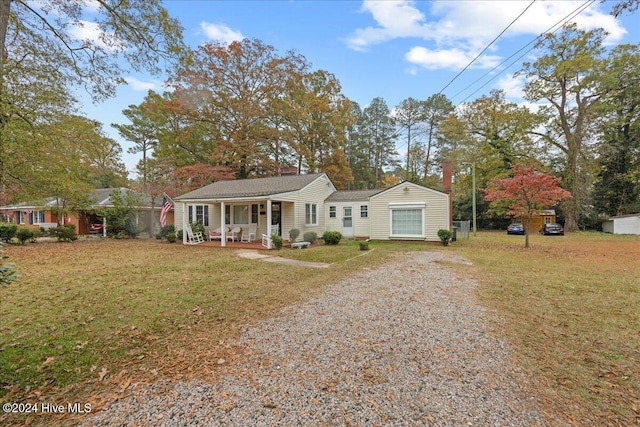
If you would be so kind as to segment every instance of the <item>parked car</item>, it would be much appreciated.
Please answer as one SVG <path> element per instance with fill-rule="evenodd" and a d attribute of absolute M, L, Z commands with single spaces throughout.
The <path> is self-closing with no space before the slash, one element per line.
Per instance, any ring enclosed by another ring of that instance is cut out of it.
<path fill-rule="evenodd" d="M 522 235 L 526 234 L 525 233 L 525 229 L 523 225 L 518 223 L 510 224 L 507 228 L 507 234 Z"/>
<path fill-rule="evenodd" d="M 543 235 L 564 235 L 564 231 L 563 227 L 559 224 L 546 224 L 538 231 Z"/>
<path fill-rule="evenodd" d="M 103 230 L 103 223 L 92 223 L 89 228 L 89 233 L 92 234 L 102 234 Z"/>

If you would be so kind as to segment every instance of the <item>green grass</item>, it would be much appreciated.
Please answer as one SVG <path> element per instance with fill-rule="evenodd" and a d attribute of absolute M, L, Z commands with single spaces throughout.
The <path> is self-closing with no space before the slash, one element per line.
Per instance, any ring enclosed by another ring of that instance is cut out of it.
<path fill-rule="evenodd" d="M 566 236 L 531 236 L 531 249 L 523 249 L 524 238 L 497 233 L 479 233 L 478 237 L 459 241 L 454 248 L 475 262 L 468 272 L 480 278 L 479 295 L 482 303 L 495 309 L 502 320 L 498 333 L 507 337 L 515 347 L 521 361 L 532 374 L 544 402 L 557 413 L 579 424 L 589 423 L 630 425 L 640 421 L 640 320 L 640 239 L 636 236 L 616 236 L 598 233 L 573 233 Z"/>
<path fill-rule="evenodd" d="M 438 250 L 459 252 L 475 262 L 473 266 L 454 265 L 458 272 L 475 276 L 479 282 L 479 301 L 499 314 L 493 332 L 511 343 L 520 362 L 529 372 L 545 408 L 579 424 L 637 424 L 640 401 L 640 237 L 583 233 L 557 237 L 532 236 L 530 249 L 524 250 L 524 238 L 503 233 L 479 233 L 477 238 L 461 239 L 446 249 L 436 244 L 371 242 L 369 252 L 359 251 L 359 242 L 342 241 L 338 246 L 315 245 L 307 249 L 283 249 L 269 254 L 296 259 L 331 263 L 331 269 L 321 269 L 269 263 L 237 257 L 232 249 L 161 243 L 155 241 L 99 240 L 6 247 L 6 252 L 19 267 L 20 280 L 0 289 L 0 393 L 6 401 L 29 402 L 46 395 L 47 400 L 91 402 L 97 408 L 110 397 L 118 396 L 129 382 L 151 381 L 159 376 L 215 378 L 220 368 L 216 362 L 221 357 L 231 362 L 243 354 L 230 344 L 242 326 L 270 315 L 288 304 L 318 294 L 328 285 L 363 268 L 378 266 L 405 251 Z M 23 418 L 0 415 L 0 424 L 25 422 Z M 38 417 L 34 423 L 51 424 L 47 418 Z M 57 417 L 54 424 L 74 424 Z"/>
<path fill-rule="evenodd" d="M 362 267 L 384 263 L 394 250 L 381 250 L 347 261 L 360 253 L 356 245 L 344 244 L 330 248 L 320 245 L 311 249 L 278 251 L 281 255 L 332 263 L 330 270 L 268 263 L 240 258 L 230 249 L 162 243 L 156 241 L 94 240 L 69 243 L 41 243 L 7 248 L 6 253 L 18 265 L 19 280 L 0 289 L 0 397 L 7 401 L 28 402 L 40 396 L 67 401 L 92 399 L 95 403 L 106 390 L 116 388 L 125 380 L 139 381 L 161 375 L 178 377 L 215 375 L 218 358 L 234 358 L 234 349 L 225 344 L 247 323 L 270 315 L 283 306 L 318 293 L 326 286 Z"/>

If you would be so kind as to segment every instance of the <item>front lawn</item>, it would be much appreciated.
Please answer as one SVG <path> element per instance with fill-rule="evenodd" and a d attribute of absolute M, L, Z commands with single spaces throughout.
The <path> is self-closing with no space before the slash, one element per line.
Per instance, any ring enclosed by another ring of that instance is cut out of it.
<path fill-rule="evenodd" d="M 533 379 L 545 406 L 576 425 L 634 425 L 640 422 L 640 236 L 620 236 L 598 233 L 569 233 L 565 236 L 531 236 L 531 249 L 524 249 L 524 236 L 508 236 L 504 233 L 483 233 L 468 240 L 461 239 L 453 246 L 476 264 L 466 270 L 480 280 L 479 296 L 484 304 L 496 310 L 503 321 L 496 326 L 496 333 L 507 338 L 515 346 L 519 360 L 533 375 Z"/>
<path fill-rule="evenodd" d="M 284 306 L 317 293 L 325 286 L 365 265 L 383 262 L 390 252 L 378 251 L 346 263 L 339 262 L 352 256 L 325 257 L 323 246 L 290 253 L 310 254 L 313 261 L 335 262 L 329 270 L 268 263 L 240 258 L 231 249 L 181 245 L 137 240 L 92 240 L 69 243 L 43 243 L 5 247 L 5 252 L 18 267 L 19 280 L 0 289 L 0 395 L 4 401 L 29 402 L 45 397 L 56 402 L 90 402 L 99 407 L 107 392 L 119 391 L 125 385 L 161 377 L 215 376 L 219 367 L 233 360 L 236 350 L 226 343 L 236 334 L 242 325 L 269 315 Z M 35 417 L 36 422 L 48 424 L 46 417 Z M 333 254 L 352 247 L 332 248 Z M 23 418 L 8 418 L 15 423 Z"/>

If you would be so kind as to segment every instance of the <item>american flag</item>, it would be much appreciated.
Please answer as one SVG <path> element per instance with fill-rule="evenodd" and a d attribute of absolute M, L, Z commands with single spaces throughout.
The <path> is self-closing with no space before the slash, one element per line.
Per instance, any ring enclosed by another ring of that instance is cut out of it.
<path fill-rule="evenodd" d="M 166 218 L 167 214 L 173 207 L 173 205 L 167 196 L 165 195 L 163 198 L 162 206 L 160 214 L 160 224 L 163 228 L 166 224 Z"/>
<path fill-rule="evenodd" d="M 26 210 L 26 214 L 28 215 L 34 212 L 30 209 L 28 210 Z"/>

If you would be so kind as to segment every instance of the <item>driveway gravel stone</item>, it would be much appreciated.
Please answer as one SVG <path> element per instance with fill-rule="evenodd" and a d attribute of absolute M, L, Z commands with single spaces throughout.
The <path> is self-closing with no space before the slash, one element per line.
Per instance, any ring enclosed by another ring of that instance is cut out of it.
<path fill-rule="evenodd" d="M 491 313 L 478 304 L 474 296 L 475 281 L 456 274 L 454 264 L 439 261 L 466 262 L 447 251 L 426 251 L 404 254 L 393 263 L 357 273 L 332 286 L 319 297 L 287 307 L 276 317 L 248 326 L 240 339 L 247 352 L 247 359 L 234 367 L 214 385 L 197 380 L 171 383 L 164 381 L 137 389 L 132 396 L 114 403 L 85 422 L 86 426 L 421 426 L 535 426 L 549 424 L 536 405 L 525 375 L 513 362 L 510 347 L 487 332 Z"/>

